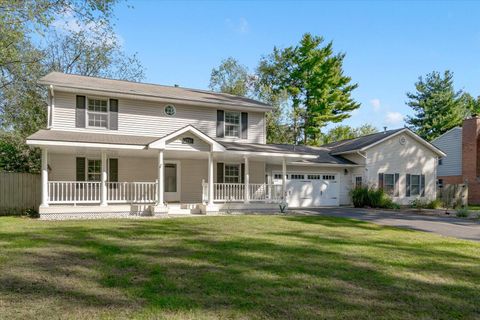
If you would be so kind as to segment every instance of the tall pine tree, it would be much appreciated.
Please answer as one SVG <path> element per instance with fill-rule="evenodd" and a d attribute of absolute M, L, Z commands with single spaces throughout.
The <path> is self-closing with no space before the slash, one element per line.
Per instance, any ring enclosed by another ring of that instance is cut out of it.
<path fill-rule="evenodd" d="M 306 33 L 298 45 L 280 50 L 275 48 L 273 54 L 264 59 L 261 63 L 261 67 L 265 70 L 270 70 L 271 75 L 268 79 L 273 90 L 287 93 L 292 107 L 292 118 L 295 143 L 301 142 L 314 145 L 319 144 L 321 135 L 321 129 L 329 123 L 336 123 L 350 117 L 350 112 L 361 106 L 351 97 L 351 93 L 358 85 L 351 82 L 351 78 L 344 75 L 342 67 L 345 53 L 334 54 L 332 41 L 323 46 L 323 38 Z"/>
<path fill-rule="evenodd" d="M 415 84 L 416 92 L 412 93 L 407 93 L 408 100 L 406 104 L 414 110 L 414 116 L 407 117 L 407 122 L 418 135 L 429 141 L 439 136 L 452 128 L 461 124 L 463 119 L 469 112 L 469 101 L 465 97 L 462 91 L 455 91 L 453 83 L 453 73 L 447 70 L 442 74 L 435 71 L 426 75 L 425 78 L 421 77 Z"/>

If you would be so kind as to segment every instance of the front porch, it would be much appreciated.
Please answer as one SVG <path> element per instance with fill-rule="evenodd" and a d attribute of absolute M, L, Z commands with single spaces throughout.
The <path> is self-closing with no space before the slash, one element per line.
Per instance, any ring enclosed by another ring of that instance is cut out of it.
<path fill-rule="evenodd" d="M 107 149 L 100 150 L 90 149 L 80 152 L 68 152 L 54 148 L 42 148 L 42 202 L 40 213 L 42 217 L 60 219 L 69 215 L 80 218 L 99 217 L 158 216 L 167 214 L 202 213 L 215 213 L 219 211 L 277 209 L 285 188 L 278 182 L 274 183 L 267 175 L 265 169 L 267 164 L 264 157 L 232 155 L 208 152 L 193 152 L 162 150 L 158 151 L 146 150 L 136 152 Z M 220 168 L 238 167 L 238 174 L 228 178 L 239 182 L 219 182 L 223 175 L 217 172 Z M 85 164 L 86 180 L 98 177 L 99 181 L 81 181 L 75 180 L 78 170 L 79 163 Z M 100 167 L 99 171 L 95 171 L 95 167 Z M 283 159 L 276 159 L 280 164 Z"/>
<path fill-rule="evenodd" d="M 92 133 L 86 138 L 67 132 L 48 132 L 26 143 L 42 148 L 42 202 L 40 208 L 40 216 L 70 214 L 107 217 L 114 216 L 164 215 L 170 213 L 215 213 L 219 211 L 277 209 L 280 202 L 291 199 L 297 206 L 325 205 L 333 199 L 338 204 L 338 188 L 330 188 L 334 193 L 324 192 L 328 185 L 337 185 L 337 179 L 349 178 L 346 170 L 343 177 L 340 173 L 345 164 L 334 159 L 328 164 L 311 162 L 307 160 L 317 159 L 318 155 L 306 152 L 301 149 L 264 145 L 253 145 L 224 142 L 225 146 L 194 128 L 189 126 L 162 138 L 137 137 Z M 295 171 L 287 175 L 287 163 Z M 287 196 L 287 181 L 290 177 L 290 185 Z"/>

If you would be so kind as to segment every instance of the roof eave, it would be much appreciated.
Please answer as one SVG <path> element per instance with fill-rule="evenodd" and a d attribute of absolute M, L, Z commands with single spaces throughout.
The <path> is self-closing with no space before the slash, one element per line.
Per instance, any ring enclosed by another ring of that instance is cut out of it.
<path fill-rule="evenodd" d="M 98 89 L 86 87 L 78 86 L 71 86 L 52 81 L 44 80 L 40 79 L 38 82 L 39 84 L 49 86 L 51 85 L 57 88 L 63 89 L 80 91 L 96 93 L 95 92 L 113 93 L 121 96 L 138 98 L 139 97 L 147 98 L 150 100 L 161 101 L 169 103 L 181 103 L 189 105 L 212 107 L 229 107 L 242 109 L 246 110 L 250 110 L 267 112 L 272 110 L 273 106 L 268 105 L 260 106 L 250 105 L 244 106 L 237 104 L 229 102 L 219 103 L 210 103 L 197 100 L 176 98 L 168 97 L 164 97 L 155 95 L 120 91 L 122 90 L 114 90 Z"/>

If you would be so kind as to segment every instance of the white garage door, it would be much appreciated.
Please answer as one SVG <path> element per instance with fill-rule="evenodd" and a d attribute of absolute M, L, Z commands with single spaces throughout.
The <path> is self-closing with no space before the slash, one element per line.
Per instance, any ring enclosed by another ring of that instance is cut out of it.
<path fill-rule="evenodd" d="M 287 175 L 286 191 L 287 195 L 287 200 L 289 207 L 307 207 L 330 206 L 339 206 L 339 184 L 336 174 L 326 173 L 307 173 L 289 172 Z M 276 173 L 274 176 L 274 184 L 281 184 L 281 173 Z"/>

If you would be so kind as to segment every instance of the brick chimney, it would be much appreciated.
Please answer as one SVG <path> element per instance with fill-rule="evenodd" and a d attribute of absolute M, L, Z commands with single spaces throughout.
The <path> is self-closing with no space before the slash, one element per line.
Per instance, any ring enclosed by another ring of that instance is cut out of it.
<path fill-rule="evenodd" d="M 463 179 L 468 181 L 469 190 L 468 193 L 469 203 L 478 204 L 480 197 L 480 145 L 479 141 L 480 127 L 480 118 L 476 117 L 463 120 L 462 137 L 462 171 Z"/>

